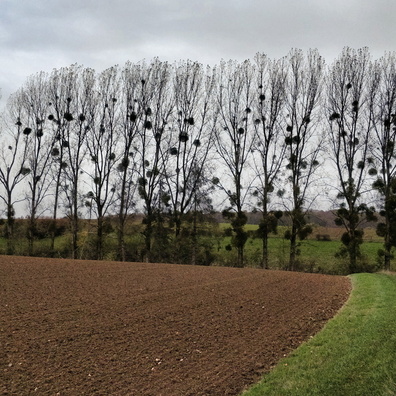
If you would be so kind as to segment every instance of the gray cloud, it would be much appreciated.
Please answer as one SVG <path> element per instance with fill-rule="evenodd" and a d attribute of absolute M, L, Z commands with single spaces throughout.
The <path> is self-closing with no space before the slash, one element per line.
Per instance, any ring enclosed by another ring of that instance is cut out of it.
<path fill-rule="evenodd" d="M 374 57 L 379 57 L 386 51 L 393 51 L 396 28 L 392 17 L 396 14 L 396 3 L 392 0 L 335 0 L 331 2 L 319 0 L 204 0 L 200 1 L 192 0 L 115 0 L 111 1 L 97 0 L 0 0 L 0 85 L 5 96 L 19 87 L 27 76 L 42 70 L 49 71 L 54 68 L 79 63 L 100 70 L 115 64 L 124 64 L 127 60 L 138 61 L 144 58 L 151 59 L 156 56 L 169 61 L 184 59 L 198 60 L 203 63 L 216 64 L 222 59 L 241 59 L 252 58 L 256 52 L 263 52 L 275 58 L 286 55 L 291 48 L 317 48 L 330 63 L 345 46 L 357 47 L 368 46 Z"/>

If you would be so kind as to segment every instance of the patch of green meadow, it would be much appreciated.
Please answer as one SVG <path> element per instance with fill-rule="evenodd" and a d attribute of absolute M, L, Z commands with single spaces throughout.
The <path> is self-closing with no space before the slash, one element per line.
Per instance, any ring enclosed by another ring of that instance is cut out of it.
<path fill-rule="evenodd" d="M 298 242 L 299 255 L 296 269 L 300 271 L 333 274 L 348 274 L 348 260 L 334 257 L 341 247 L 340 237 L 343 231 L 341 228 L 333 228 L 315 227 L 313 232 L 309 239 Z M 199 237 L 199 244 L 202 250 L 201 254 L 202 258 L 199 262 L 205 265 L 235 266 L 237 251 L 232 245 L 232 234 L 229 223 L 220 223 L 214 228 L 208 225 L 207 232 Z M 289 252 L 290 242 L 283 238 L 287 226 L 279 226 L 277 234 L 270 234 L 268 243 L 269 251 L 269 269 L 286 269 L 289 261 Z M 362 271 L 373 272 L 379 269 L 377 254 L 378 250 L 382 248 L 381 238 L 376 235 L 375 229 L 367 228 L 364 235 L 364 242 L 361 248 L 362 254 L 361 265 Z M 37 239 L 34 244 L 34 255 L 48 257 L 61 257 L 66 258 L 71 256 L 71 234 L 67 232 L 55 239 L 55 248 L 53 252 L 50 251 L 51 242 L 50 238 Z M 125 237 L 126 257 L 127 261 L 139 261 L 143 259 L 145 245 L 141 225 L 132 223 Z M 258 225 L 249 224 L 245 227 L 249 234 L 245 247 L 245 267 L 260 267 L 262 260 L 262 240 L 253 236 Z M 86 224 L 79 236 L 79 258 L 86 259 L 94 258 L 96 238 L 94 229 Z M 113 231 L 107 234 L 104 243 L 104 259 L 109 260 L 117 260 L 117 234 Z M 158 252 L 164 254 L 161 262 L 170 262 L 189 263 L 188 252 L 183 257 L 173 257 L 172 249 L 174 245 L 171 240 Z M 28 255 L 28 242 L 26 238 L 20 236 L 15 242 L 14 255 Z M 6 254 L 7 250 L 6 240 L 0 237 L 0 254 Z M 317 240 L 318 235 L 327 236 L 327 240 Z M 391 269 L 396 271 L 396 259 L 391 264 Z M 173 237 L 170 232 L 169 237 Z"/>
<path fill-rule="evenodd" d="M 297 270 L 301 271 L 331 274 L 348 274 L 348 262 L 347 258 L 335 258 L 342 245 L 340 238 L 343 231 L 341 228 L 330 228 L 316 227 L 310 237 L 306 240 L 302 241 L 298 241 L 298 249 L 299 253 Z M 290 241 L 283 238 L 283 236 L 288 227 L 280 226 L 277 234 L 270 234 L 268 243 L 269 253 L 269 269 L 283 269 L 287 268 L 289 257 L 289 251 Z M 377 256 L 377 251 L 383 247 L 381 238 L 376 235 L 374 228 L 365 229 L 364 241 L 361 247 L 362 256 L 360 261 L 362 270 L 369 272 L 376 272 L 380 267 Z M 247 225 L 246 229 L 250 234 L 245 246 L 245 258 L 246 266 L 251 267 L 259 267 L 261 262 L 262 250 L 262 240 L 253 237 L 254 232 L 257 228 L 257 225 Z M 236 250 L 232 246 L 231 237 L 225 235 L 218 244 L 216 265 L 231 265 L 236 259 Z M 327 235 L 329 240 L 317 240 L 317 234 L 322 235 Z M 391 269 L 396 271 L 396 260 L 394 259 L 391 264 Z M 223 231 L 229 228 L 229 224 L 222 223 L 221 228 Z"/>
<path fill-rule="evenodd" d="M 351 275 L 353 290 L 348 301 L 336 317 L 327 323 L 323 330 L 309 341 L 303 344 L 286 358 L 280 361 L 278 365 L 257 384 L 243 394 L 243 396 L 292 396 L 337 395 L 350 396 L 363 395 L 371 396 L 396 395 L 396 335 L 394 331 L 396 324 L 396 311 L 393 306 L 396 299 L 396 276 L 387 274 L 362 274 Z"/>

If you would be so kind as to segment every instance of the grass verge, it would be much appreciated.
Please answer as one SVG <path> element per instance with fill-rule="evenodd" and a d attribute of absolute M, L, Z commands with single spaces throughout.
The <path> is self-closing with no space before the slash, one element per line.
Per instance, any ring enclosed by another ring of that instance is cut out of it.
<path fill-rule="evenodd" d="M 396 276 L 385 274 L 356 274 L 351 276 L 353 289 L 349 300 L 336 317 L 327 323 L 324 329 L 308 342 L 303 344 L 289 356 L 281 361 L 262 381 L 243 393 L 243 396 L 274 395 L 278 396 L 295 395 L 332 395 L 354 396 L 396 395 L 396 311 L 395 307 L 396 295 Z"/>

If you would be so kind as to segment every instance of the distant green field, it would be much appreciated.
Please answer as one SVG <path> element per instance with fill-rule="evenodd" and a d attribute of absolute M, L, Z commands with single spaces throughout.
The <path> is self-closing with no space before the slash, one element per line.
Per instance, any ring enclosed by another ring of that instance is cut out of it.
<path fill-rule="evenodd" d="M 339 239 L 344 229 L 338 228 L 331 228 L 315 227 L 313 233 L 307 240 L 299 241 L 299 248 L 300 252 L 299 259 L 300 265 L 299 269 L 304 271 L 315 272 L 320 272 L 332 274 L 348 274 L 348 266 L 346 261 L 342 259 L 336 259 L 335 256 L 342 245 Z M 281 269 L 287 266 L 289 254 L 289 241 L 284 239 L 283 236 L 288 227 L 278 227 L 278 233 L 275 235 L 271 234 L 269 240 L 269 250 L 270 268 L 275 269 Z M 362 254 L 362 267 L 368 271 L 374 271 L 378 269 L 377 254 L 378 250 L 382 248 L 382 242 L 381 238 L 377 236 L 373 228 L 365 229 L 364 242 L 361 248 Z M 245 255 L 247 266 L 259 266 L 261 261 L 262 243 L 260 239 L 253 238 L 249 238 L 245 246 Z M 231 243 L 231 237 L 223 237 L 220 244 L 221 248 L 218 253 L 219 262 L 229 266 L 235 259 L 235 250 L 228 251 L 224 248 Z M 323 235 L 328 235 L 330 241 L 319 241 L 315 238 L 318 234 Z M 257 225 L 247 225 L 245 230 L 252 231 L 257 230 Z M 391 269 L 396 271 L 396 260 L 393 260 Z M 221 229 L 229 228 L 229 224 L 221 223 Z"/>
<path fill-rule="evenodd" d="M 313 232 L 309 239 L 299 242 L 298 271 L 315 272 L 334 274 L 348 274 L 348 267 L 346 260 L 336 259 L 335 255 L 341 246 L 340 237 L 343 231 L 339 228 L 331 228 L 315 227 Z M 208 235 L 201 237 L 207 246 L 211 246 L 211 265 L 234 266 L 236 261 L 236 249 L 232 247 L 231 236 L 224 236 L 227 229 L 231 226 L 226 223 L 220 223 L 212 236 Z M 269 240 L 269 267 L 273 269 L 283 269 L 287 267 L 289 256 L 289 241 L 283 238 L 287 226 L 278 227 L 278 231 L 276 235 L 271 234 Z M 381 238 L 377 236 L 374 229 L 367 228 L 365 232 L 362 248 L 363 257 L 362 262 L 362 271 L 372 272 L 378 270 L 377 252 L 382 246 Z M 262 252 L 262 240 L 252 237 L 258 226 L 249 224 L 245 228 L 251 234 L 245 246 L 245 266 L 250 267 L 260 267 Z M 143 238 L 139 226 L 135 226 L 126 237 L 126 242 L 129 250 L 133 252 L 132 261 L 140 261 L 140 252 L 144 244 Z M 91 258 L 95 234 L 84 229 L 80 234 L 79 243 L 81 258 Z M 67 233 L 55 239 L 55 251 L 51 256 L 58 257 L 69 257 L 70 237 Z M 107 234 L 105 242 L 105 260 L 116 260 L 117 238 L 115 232 Z M 50 239 L 40 239 L 35 242 L 35 256 L 49 256 Z M 28 247 L 26 238 L 19 238 L 15 244 L 15 255 L 26 255 Z M 0 254 L 6 254 L 6 242 L 4 238 L 0 238 Z M 316 240 L 318 235 L 326 235 L 327 241 Z M 396 260 L 392 261 L 391 269 L 396 271 Z"/>

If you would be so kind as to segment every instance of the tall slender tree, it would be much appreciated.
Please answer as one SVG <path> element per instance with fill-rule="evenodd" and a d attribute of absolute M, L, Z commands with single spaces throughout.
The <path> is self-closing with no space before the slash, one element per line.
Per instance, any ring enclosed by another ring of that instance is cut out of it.
<path fill-rule="evenodd" d="M 237 266 L 241 268 L 244 264 L 244 249 L 247 238 L 247 233 L 245 229 L 247 218 L 245 211 L 245 205 L 251 182 L 247 170 L 250 165 L 251 150 L 254 142 L 254 130 L 252 117 L 254 70 L 249 60 L 242 63 L 230 62 L 221 62 L 217 98 L 219 116 L 218 120 L 219 124 L 216 135 L 216 147 L 217 153 L 225 168 L 224 178 L 214 178 L 215 183 L 225 192 L 230 204 L 223 212 L 224 216 L 230 219 L 233 232 L 233 243 L 237 250 Z"/>
<path fill-rule="evenodd" d="M 104 245 L 105 217 L 113 206 L 116 195 L 116 191 L 114 173 L 117 162 L 120 158 L 118 151 L 118 145 L 120 133 L 118 116 L 120 116 L 118 103 L 119 83 L 118 71 L 116 67 L 112 67 L 101 73 L 98 77 L 96 94 L 90 104 L 88 111 L 88 118 L 89 132 L 87 135 L 86 143 L 92 166 L 87 168 L 86 173 L 90 181 L 91 189 L 86 196 L 92 201 L 92 209 L 96 213 L 97 221 L 96 246 L 96 258 L 100 260 L 104 258 Z M 90 200 L 86 202 L 90 205 Z"/>
<path fill-rule="evenodd" d="M 142 64 L 138 95 L 131 110 L 130 117 L 136 120 L 135 124 L 138 129 L 137 160 L 140 164 L 138 171 L 139 175 L 138 182 L 138 191 L 144 206 L 144 224 L 145 228 L 143 232 L 145 241 L 144 260 L 149 261 L 155 260 L 163 249 L 163 239 L 167 237 L 163 229 L 162 207 L 167 204 L 167 196 L 164 190 L 165 183 L 164 179 L 166 164 L 169 157 L 170 137 L 168 124 L 174 108 L 174 103 L 170 91 L 170 85 L 172 69 L 169 64 L 156 59 L 148 65 Z"/>
<path fill-rule="evenodd" d="M 58 207 L 59 198 L 64 203 L 65 211 L 70 223 L 71 235 L 71 256 L 75 259 L 81 256 L 79 249 L 79 234 L 82 196 L 81 187 L 82 165 L 86 155 L 86 137 L 89 130 L 88 115 L 89 104 L 94 94 L 95 78 L 95 72 L 91 69 L 85 69 L 77 65 L 72 65 L 70 67 L 54 70 L 50 78 L 49 99 L 48 119 L 52 122 L 53 133 L 56 142 L 51 153 L 54 159 L 55 169 L 55 191 L 54 208 Z M 58 211 L 54 209 L 54 218 Z"/>
<path fill-rule="evenodd" d="M 121 156 L 117 165 L 118 176 L 117 191 L 117 205 L 118 225 L 117 229 L 118 247 L 118 259 L 125 261 L 127 257 L 125 238 L 125 230 L 127 221 L 131 213 L 131 210 L 135 208 L 137 203 L 137 188 L 138 184 L 136 182 L 139 165 L 136 160 L 138 140 L 138 118 L 136 112 L 136 103 L 139 96 L 139 90 L 141 82 L 141 66 L 128 62 L 123 69 L 121 73 L 121 89 L 122 96 L 120 123 L 120 152 Z"/>
<path fill-rule="evenodd" d="M 202 65 L 188 61 L 176 67 L 174 76 L 173 87 L 175 106 L 174 116 L 172 121 L 173 135 L 169 151 L 173 159 L 169 162 L 166 172 L 166 180 L 168 187 L 172 221 L 174 225 L 176 239 L 180 236 L 184 215 L 195 206 L 194 199 L 198 185 L 202 185 L 203 175 L 208 162 L 208 155 L 213 146 L 213 140 L 216 118 L 215 110 L 213 108 L 213 95 L 215 83 L 215 72 L 210 70 L 205 74 Z"/>
<path fill-rule="evenodd" d="M 340 203 L 339 208 L 336 212 L 336 224 L 345 227 L 345 231 L 341 239 L 344 246 L 340 251 L 340 255 L 347 255 L 349 259 L 349 271 L 353 273 L 360 270 L 358 261 L 361 256 L 360 246 L 363 240 L 363 230 L 360 225 L 363 220 L 373 218 L 373 210 L 364 201 L 364 191 L 369 187 L 367 175 L 367 165 L 371 162 L 369 158 L 369 151 L 370 135 L 373 130 L 374 122 L 373 115 L 370 109 L 376 99 L 376 88 L 378 84 L 378 75 L 373 68 L 368 50 L 364 48 L 356 51 L 346 47 L 329 71 L 328 90 L 329 141 L 339 182 L 339 192 L 337 196 Z"/>
<path fill-rule="evenodd" d="M 306 55 L 300 50 L 292 50 L 288 56 L 289 66 L 287 89 L 287 122 L 285 138 L 287 163 L 286 167 L 290 189 L 290 202 L 287 207 L 291 222 L 291 230 L 286 235 L 290 240 L 290 255 L 288 269 L 295 270 L 297 266 L 297 257 L 299 253 L 297 239 L 304 239 L 312 230 L 310 226 L 306 224 L 305 213 L 308 206 L 309 188 L 313 180 L 314 173 L 318 166 L 318 156 L 322 148 L 323 138 L 318 127 L 320 119 L 319 112 L 324 66 L 324 61 L 316 50 L 309 51 Z"/>
<path fill-rule="evenodd" d="M 68 131 L 71 127 L 71 122 L 75 112 L 71 103 L 73 99 L 75 100 L 76 81 L 79 70 L 75 65 L 69 68 L 55 69 L 50 75 L 48 81 L 48 119 L 50 122 L 50 131 L 52 125 L 52 134 L 55 141 L 51 153 L 53 160 L 53 197 L 53 205 L 51 239 L 51 252 L 54 254 L 57 221 L 61 199 L 61 193 L 63 193 L 62 183 L 64 179 L 64 174 L 68 166 L 67 157 L 68 135 Z"/>
<path fill-rule="evenodd" d="M 21 121 L 21 115 L 22 107 L 18 102 L 21 98 L 18 95 L 10 97 L 7 103 L 7 119 L 3 119 L 4 123 L 1 132 L 1 138 L 3 145 L 0 150 L 0 185 L 4 191 L 0 195 L 0 199 L 4 202 L 6 209 L 5 237 L 7 241 L 7 254 L 13 254 L 15 246 L 14 235 L 15 213 L 15 205 L 23 200 L 15 197 L 17 188 L 21 185 L 24 179 L 30 172 L 30 168 L 27 167 L 27 143 L 28 137 L 23 134 L 24 127 Z"/>
<path fill-rule="evenodd" d="M 254 100 L 254 126 L 256 137 L 254 149 L 257 154 L 254 158 L 254 165 L 257 176 L 258 185 L 253 193 L 257 198 L 262 217 L 259 227 L 258 232 L 262 240 L 262 260 L 260 265 L 264 268 L 268 268 L 268 237 L 271 232 L 276 232 L 277 222 L 282 213 L 278 210 L 271 210 L 271 200 L 284 160 L 285 148 L 283 131 L 284 125 L 287 73 L 285 60 L 271 61 L 263 54 L 257 54 L 255 59 L 256 63 L 256 96 Z"/>
<path fill-rule="evenodd" d="M 378 235 L 384 238 L 384 248 L 379 251 L 379 257 L 385 270 L 390 270 L 390 264 L 393 257 L 392 252 L 392 247 L 395 246 L 396 234 L 395 222 L 396 216 L 396 166 L 395 162 L 396 154 L 396 148 L 395 144 L 396 138 L 396 53 L 388 53 L 375 63 L 372 74 L 378 76 L 379 81 L 374 80 L 376 85 L 371 88 L 377 92 L 375 100 L 370 101 L 371 118 L 373 121 L 373 131 L 372 136 L 373 140 L 370 145 L 370 155 L 372 155 L 373 162 L 369 156 L 368 160 L 370 168 L 368 174 L 377 178 L 372 186 L 379 192 L 381 201 L 380 213 L 383 220 L 378 223 L 377 230 Z"/>
<path fill-rule="evenodd" d="M 48 83 L 47 75 L 42 72 L 29 78 L 25 84 L 16 95 L 20 95 L 21 114 L 20 121 L 25 126 L 23 133 L 27 138 L 27 162 L 30 172 L 27 176 L 28 184 L 28 190 L 26 197 L 28 204 L 29 215 L 28 238 L 28 251 L 29 255 L 33 255 L 34 251 L 34 242 L 37 236 L 37 219 L 40 215 L 40 206 L 49 195 L 50 181 L 50 174 L 52 158 L 51 154 L 54 143 L 54 137 L 49 134 L 47 128 L 48 88 Z"/>

